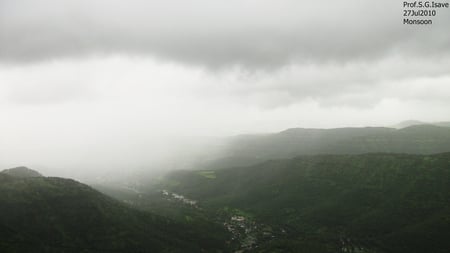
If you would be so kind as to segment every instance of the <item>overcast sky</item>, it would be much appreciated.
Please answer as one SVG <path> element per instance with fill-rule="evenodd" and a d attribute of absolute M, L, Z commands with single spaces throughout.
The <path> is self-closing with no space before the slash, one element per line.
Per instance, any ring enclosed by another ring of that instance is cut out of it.
<path fill-rule="evenodd" d="M 402 0 L 363 1 L 359 0 L 324 1 L 276 0 L 124 0 L 0 0 L 0 166 L 33 165 L 70 170 L 77 168 L 117 168 L 148 166 L 152 158 L 173 152 L 169 136 L 225 136 L 246 133 L 274 132 L 293 127 L 313 127 L 372 126 L 391 125 L 403 120 L 450 121 L 450 10 L 440 10 L 430 26 L 408 26 L 402 24 Z"/>

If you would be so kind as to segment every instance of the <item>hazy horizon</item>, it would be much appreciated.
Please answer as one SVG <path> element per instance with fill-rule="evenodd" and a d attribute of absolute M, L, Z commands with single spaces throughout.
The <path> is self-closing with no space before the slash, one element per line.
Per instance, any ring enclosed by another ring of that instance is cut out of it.
<path fill-rule="evenodd" d="M 159 143 L 154 144 L 154 140 L 149 139 L 133 147 L 133 151 L 138 153 L 131 156 L 134 158 L 130 159 L 130 154 L 121 149 L 116 150 L 109 148 L 103 151 L 103 157 L 90 157 L 84 161 L 78 160 L 78 156 L 71 157 L 70 153 L 52 150 L 47 150 L 49 157 L 43 157 L 39 160 L 32 160 L 21 162 L 19 158 L 12 162 L 7 159 L 0 160 L 0 170 L 23 166 L 38 171 L 46 176 L 70 177 L 87 182 L 96 183 L 102 182 L 106 183 L 118 180 L 125 181 L 129 178 L 131 179 L 142 176 L 149 177 L 157 176 L 169 170 L 192 169 L 192 165 L 199 159 L 211 159 L 211 157 L 219 157 L 223 152 L 222 146 L 226 145 L 228 139 L 242 135 L 261 135 L 278 133 L 285 130 L 295 128 L 304 128 L 299 126 L 282 129 L 282 131 L 245 133 L 225 136 L 177 136 L 170 136 L 155 138 Z M 421 122 L 425 124 L 431 123 L 448 122 L 448 121 L 425 122 L 416 120 L 406 120 L 389 125 L 361 125 L 323 128 L 307 127 L 305 128 L 320 129 L 353 128 L 376 127 L 401 128 L 402 123 L 407 125 Z M 55 155 L 63 157 L 63 160 L 55 159 Z M 154 150 L 155 144 L 158 148 L 158 152 Z"/>
<path fill-rule="evenodd" d="M 223 2 L 196 0 L 181 3 L 172 0 L 132 1 L 80 0 L 56 1 L 0 0 L 0 155 L 0 165 L 4 168 L 22 165 L 42 169 L 43 174 L 62 175 L 116 172 L 163 167 L 180 154 L 189 156 L 184 147 L 198 146 L 221 137 L 243 134 L 277 132 L 294 127 L 323 128 L 377 126 L 391 126 L 405 120 L 418 120 L 426 122 L 450 121 L 450 50 L 449 15 L 437 15 L 432 26 L 412 27 L 401 24 L 401 2 L 386 0 L 369 5 L 356 0 L 311 2 L 288 0 L 234 0 Z M 196 147 L 191 147 L 188 151 L 197 154 Z"/>

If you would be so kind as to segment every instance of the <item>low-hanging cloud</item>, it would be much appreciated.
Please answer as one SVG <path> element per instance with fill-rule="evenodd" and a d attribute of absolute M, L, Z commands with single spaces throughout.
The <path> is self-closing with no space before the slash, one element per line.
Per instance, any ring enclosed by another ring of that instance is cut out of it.
<path fill-rule="evenodd" d="M 408 118 L 426 121 L 447 121 L 450 108 L 450 32 L 450 10 L 440 10 L 430 26 L 402 26 L 402 1 L 390 0 L 371 1 L 345 0 L 304 1 L 300 0 L 128 0 L 0 0 L 0 113 L 2 121 L 0 125 L 0 166 L 41 165 L 50 167 L 44 174 L 62 175 L 61 168 L 68 169 L 67 176 L 76 172 L 107 171 L 123 172 L 131 168 L 159 169 L 185 166 L 187 160 L 194 159 L 199 140 L 209 141 L 209 136 L 224 136 L 246 133 L 281 131 L 291 127 L 326 127 L 391 125 Z M 207 145 L 198 145 L 208 150 L 213 150 Z"/>
<path fill-rule="evenodd" d="M 441 57 L 443 53 L 448 54 L 450 46 L 450 35 L 447 31 L 450 20 L 450 16 L 440 12 L 432 27 L 412 28 L 402 24 L 401 1 L 384 0 L 377 1 L 376 5 L 355 0 L 314 2 L 293 0 L 233 0 L 227 1 L 195 0 L 191 1 L 163 0 L 144 1 L 140 0 L 123 1 L 89 0 L 68 0 L 64 1 L 50 0 L 35 1 L 23 0 L 0 0 L 0 61 L 5 62 L 24 62 L 91 55 L 102 55 L 111 53 L 145 55 L 188 64 L 193 64 L 213 68 L 231 66 L 242 66 L 246 68 L 277 68 L 292 64 L 335 62 L 368 61 L 379 59 L 391 54 Z"/>

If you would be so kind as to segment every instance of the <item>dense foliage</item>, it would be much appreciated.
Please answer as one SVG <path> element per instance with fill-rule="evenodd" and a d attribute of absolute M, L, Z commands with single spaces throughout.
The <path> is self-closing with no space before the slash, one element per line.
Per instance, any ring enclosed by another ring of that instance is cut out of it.
<path fill-rule="evenodd" d="M 28 178 L 15 178 L 0 172 L 0 246 L 1 252 L 222 252 L 226 248 L 222 237 L 216 238 L 212 235 L 199 230 L 196 226 L 188 226 L 172 220 L 133 209 L 122 204 L 94 190 L 90 187 L 69 179 L 40 177 Z"/>
<path fill-rule="evenodd" d="M 181 192 L 190 198 L 199 199 L 211 212 L 220 212 L 224 207 L 238 209 L 248 214 L 258 221 L 270 225 L 273 231 L 286 231 L 286 233 L 273 233 L 275 238 L 266 241 L 253 251 L 268 252 L 359 252 L 430 252 L 447 252 L 450 247 L 450 171 L 450 153 L 432 155 L 378 154 L 304 156 L 287 160 L 273 160 L 251 167 L 226 169 L 214 171 L 214 177 L 204 177 L 205 172 L 193 171 L 180 171 L 170 174 L 166 179 L 166 185 L 159 186 L 168 188 L 175 192 Z"/>

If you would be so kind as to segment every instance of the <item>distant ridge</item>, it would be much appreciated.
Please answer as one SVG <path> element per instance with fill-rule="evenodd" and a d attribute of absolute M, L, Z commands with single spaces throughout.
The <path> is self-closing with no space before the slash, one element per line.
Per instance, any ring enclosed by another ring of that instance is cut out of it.
<path fill-rule="evenodd" d="M 421 124 L 417 121 L 410 121 L 401 128 L 375 127 L 360 127 L 325 129 L 291 128 L 278 133 L 262 135 L 249 135 L 233 137 L 227 144 L 221 157 L 200 165 L 204 169 L 216 169 L 254 165 L 267 160 L 292 158 L 301 155 L 334 154 L 392 153 L 403 154 L 434 154 L 446 152 L 450 152 L 450 123 L 442 122 L 431 124 Z"/>
<path fill-rule="evenodd" d="M 43 175 L 36 171 L 23 166 L 19 166 L 21 167 L 10 168 L 12 169 L 6 169 L 0 172 L 1 173 L 6 174 L 13 177 L 23 178 L 38 177 L 43 177 Z"/>
<path fill-rule="evenodd" d="M 412 126 L 423 125 L 431 125 L 445 127 L 450 127 L 450 122 L 426 122 L 415 120 L 405 120 L 407 121 L 403 121 L 395 125 L 391 126 L 392 127 L 398 129 L 400 129 Z"/>
<path fill-rule="evenodd" d="M 418 125 L 430 124 L 429 123 L 421 121 L 415 120 L 406 120 L 392 126 L 394 128 L 395 128 L 399 129 L 408 127 Z"/>

